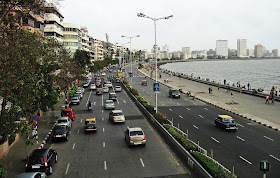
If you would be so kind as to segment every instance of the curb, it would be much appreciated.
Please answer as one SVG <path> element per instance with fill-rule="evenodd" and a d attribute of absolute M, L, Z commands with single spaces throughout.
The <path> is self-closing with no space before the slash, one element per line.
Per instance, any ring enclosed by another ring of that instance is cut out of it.
<path fill-rule="evenodd" d="M 248 120 L 253 121 L 261 125 L 276 131 L 280 131 L 278 128 L 274 127 L 271 126 L 251 118 L 247 118 L 249 117 L 243 115 L 230 110 L 224 108 L 215 104 L 211 103 L 200 98 L 196 98 L 196 99 L 205 103 L 213 106 L 226 111 L 231 113 L 235 115 L 237 115 L 243 118 Z M 160 83 L 165 86 L 169 88 L 172 88 L 164 83 L 157 81 Z M 144 75 L 146 74 L 142 73 L 138 68 L 138 71 Z M 147 77 L 155 81 L 154 79 L 149 77 L 148 75 Z M 185 94 L 185 92 L 182 93 Z"/>

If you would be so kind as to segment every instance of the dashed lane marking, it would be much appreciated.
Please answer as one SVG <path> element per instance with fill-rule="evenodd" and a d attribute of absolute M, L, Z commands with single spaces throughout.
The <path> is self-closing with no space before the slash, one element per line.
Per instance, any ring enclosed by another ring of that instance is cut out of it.
<path fill-rule="evenodd" d="M 191 109 L 187 108 L 185 109 L 189 110 Z"/>
<path fill-rule="evenodd" d="M 268 155 L 271 157 L 277 160 L 278 161 L 280 161 L 280 159 L 272 155 Z"/>
<path fill-rule="evenodd" d="M 210 138 L 213 139 L 215 142 L 220 143 L 218 140 L 213 137 Z"/>
<path fill-rule="evenodd" d="M 127 101 L 123 100 L 124 103 L 127 103 L 125 102 Z"/>
<path fill-rule="evenodd" d="M 172 109 L 169 108 L 169 109 L 172 113 Z"/>
<path fill-rule="evenodd" d="M 199 129 L 197 126 L 193 125 L 194 128 Z"/>
<path fill-rule="evenodd" d="M 70 163 L 68 163 L 65 173 L 66 174 L 67 174 L 70 166 Z"/>
<path fill-rule="evenodd" d="M 206 110 L 208 110 L 208 108 L 203 108 Z"/>
<path fill-rule="evenodd" d="M 102 114 L 104 112 L 102 109 Z"/>
<path fill-rule="evenodd" d="M 196 105 L 198 104 L 194 103 L 192 104 Z"/>
<path fill-rule="evenodd" d="M 244 126 L 238 123 L 236 124 L 239 126 L 244 127 Z"/>
<path fill-rule="evenodd" d="M 104 170 L 107 170 L 107 165 L 105 160 L 104 163 Z"/>
<path fill-rule="evenodd" d="M 180 105 L 178 102 L 177 105 Z"/>
<path fill-rule="evenodd" d="M 238 136 L 236 136 L 237 138 L 243 141 L 246 141 L 244 139 Z"/>
<path fill-rule="evenodd" d="M 77 135 L 79 133 L 80 129 L 78 129 L 77 131 Z"/>
<path fill-rule="evenodd" d="M 105 147 L 105 142 L 103 142 L 103 147 Z"/>
<path fill-rule="evenodd" d="M 75 149 L 75 144 L 74 142 L 72 149 Z"/>
<path fill-rule="evenodd" d="M 180 118 L 184 118 L 180 115 L 179 116 Z"/>
<path fill-rule="evenodd" d="M 145 167 L 144 163 L 141 157 L 140 160 L 140 161 L 143 167 Z"/>
<path fill-rule="evenodd" d="M 94 102 L 94 105 L 96 105 L 96 102 Z"/>
<path fill-rule="evenodd" d="M 103 133 L 105 130 L 105 128 L 103 128 Z"/>
<path fill-rule="evenodd" d="M 252 165 L 252 163 L 246 159 L 241 156 L 239 156 L 239 158 L 251 165 Z"/>
<path fill-rule="evenodd" d="M 203 116 L 199 115 L 199 117 L 203 118 Z"/>
<path fill-rule="evenodd" d="M 81 118 L 81 122 L 82 124 L 82 120 Z"/>
<path fill-rule="evenodd" d="M 266 136 L 263 136 L 266 138 L 272 141 L 275 141 L 273 139 Z"/>

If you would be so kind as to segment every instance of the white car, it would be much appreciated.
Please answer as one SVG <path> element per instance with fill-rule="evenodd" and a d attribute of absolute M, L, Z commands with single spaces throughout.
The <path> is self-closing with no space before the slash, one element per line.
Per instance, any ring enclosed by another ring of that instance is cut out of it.
<path fill-rule="evenodd" d="M 122 110 L 114 110 L 110 112 L 109 115 L 109 121 L 110 119 L 113 123 L 120 122 L 124 123 L 125 121 L 125 117 L 123 113 L 122 114 Z"/>
<path fill-rule="evenodd" d="M 103 88 L 102 86 L 103 93 L 108 93 L 109 92 L 109 88 L 105 86 Z"/>
<path fill-rule="evenodd" d="M 108 81 L 103 85 L 109 88 L 112 88 L 112 83 Z"/>
<path fill-rule="evenodd" d="M 130 146 L 135 145 L 145 145 L 146 143 L 146 137 L 143 130 L 139 127 L 129 128 L 128 126 L 127 129 L 125 132 L 125 140 L 126 140 L 128 145 Z"/>
<path fill-rule="evenodd" d="M 57 121 L 57 124 L 55 125 L 60 126 L 68 126 L 70 129 L 72 126 L 72 120 L 68 117 L 59 117 Z"/>
<path fill-rule="evenodd" d="M 115 86 L 115 91 L 117 92 L 121 92 L 122 90 L 121 86 Z"/>
<path fill-rule="evenodd" d="M 96 85 L 95 84 L 91 84 L 90 87 L 91 90 L 95 90 L 96 89 Z"/>
<path fill-rule="evenodd" d="M 105 76 L 106 76 L 106 73 L 104 72 L 100 75 Z"/>

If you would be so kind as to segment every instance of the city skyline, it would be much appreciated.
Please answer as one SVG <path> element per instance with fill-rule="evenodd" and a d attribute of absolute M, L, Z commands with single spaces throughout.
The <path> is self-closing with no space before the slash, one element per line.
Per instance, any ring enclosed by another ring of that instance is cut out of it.
<path fill-rule="evenodd" d="M 143 49 L 150 49 L 154 43 L 154 34 L 152 21 L 137 17 L 137 13 L 141 12 L 152 17 L 162 17 L 174 14 L 174 18 L 158 22 L 157 27 L 157 37 L 158 45 L 161 46 L 168 44 L 171 51 L 177 51 L 186 46 L 190 46 L 192 50 L 209 49 L 214 49 L 216 40 L 228 40 L 230 49 L 236 49 L 236 39 L 247 39 L 247 49 L 253 49 L 255 44 L 261 44 L 270 50 L 275 49 L 279 49 L 279 43 L 275 37 L 280 28 L 275 24 L 280 11 L 276 7 L 280 2 L 270 0 L 266 3 L 275 5 L 264 7 L 262 1 L 245 1 L 238 0 L 231 3 L 215 0 L 210 2 L 203 0 L 193 2 L 169 1 L 165 0 L 152 2 L 144 0 L 137 4 L 133 2 L 124 0 L 116 1 L 93 1 L 85 0 L 81 3 L 73 0 L 65 0 L 61 2 L 59 9 L 65 17 L 64 22 L 74 23 L 78 26 L 87 26 L 89 31 L 89 35 L 93 36 L 98 39 L 105 41 L 105 33 L 108 33 L 110 42 L 115 43 L 124 43 L 126 39 L 121 39 L 121 35 L 140 35 L 141 37 L 133 41 L 132 48 Z"/>

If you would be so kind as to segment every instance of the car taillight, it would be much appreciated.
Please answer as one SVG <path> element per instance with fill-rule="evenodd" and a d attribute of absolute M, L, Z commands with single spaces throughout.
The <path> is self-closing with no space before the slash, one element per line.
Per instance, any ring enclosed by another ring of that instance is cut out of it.
<path fill-rule="evenodd" d="M 66 134 L 63 134 L 62 137 L 66 137 Z"/>
<path fill-rule="evenodd" d="M 132 137 L 130 137 L 130 141 L 132 141 Z"/>
<path fill-rule="evenodd" d="M 56 135 L 53 135 L 53 137 L 56 137 Z"/>
<path fill-rule="evenodd" d="M 114 103 L 113 106 L 115 106 Z"/>
<path fill-rule="evenodd" d="M 105 106 L 107 106 L 106 104 Z"/>
<path fill-rule="evenodd" d="M 30 158 L 28 156 L 28 159 L 26 163 L 26 168 L 28 166 L 29 160 Z"/>
<path fill-rule="evenodd" d="M 48 167 L 48 163 L 47 162 L 46 157 L 44 157 L 44 161 L 45 167 Z"/>
<path fill-rule="evenodd" d="M 143 141 L 147 139 L 146 138 L 144 135 Z"/>

